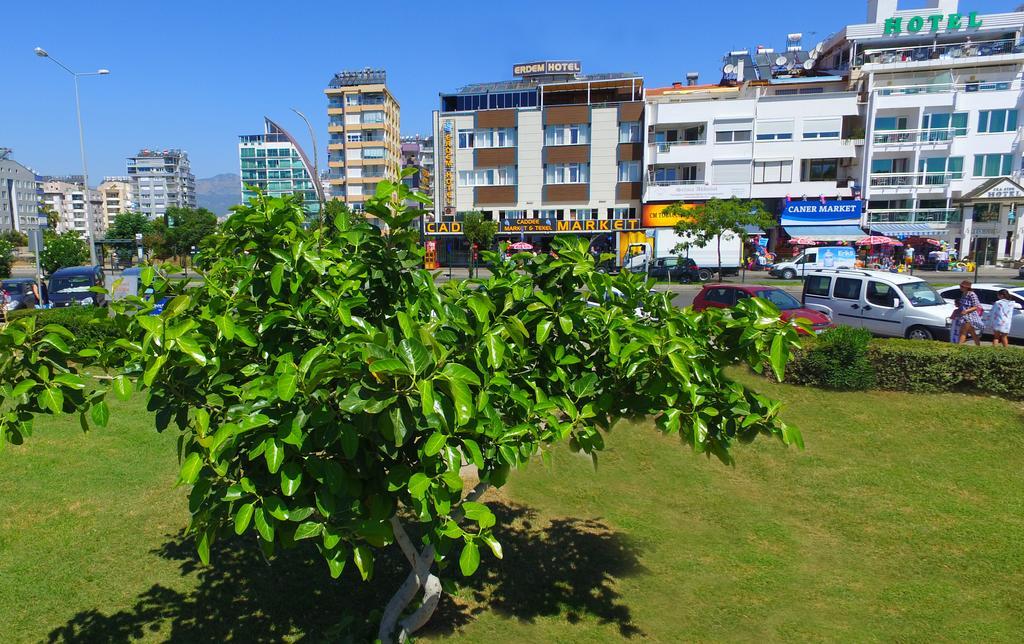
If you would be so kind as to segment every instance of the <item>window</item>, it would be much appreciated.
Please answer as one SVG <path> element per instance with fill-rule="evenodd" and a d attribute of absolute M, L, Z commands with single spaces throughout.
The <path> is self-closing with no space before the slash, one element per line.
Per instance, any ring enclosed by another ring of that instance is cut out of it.
<path fill-rule="evenodd" d="M 719 304 L 727 306 L 732 306 L 735 302 L 735 289 L 721 287 L 717 288 L 709 289 L 705 294 L 704 298 L 707 302 Z"/>
<path fill-rule="evenodd" d="M 999 223 L 1001 219 L 1001 204 L 995 203 L 980 203 L 974 205 L 973 214 L 973 218 L 976 223 Z"/>
<path fill-rule="evenodd" d="M 757 127 L 757 141 L 788 141 L 793 139 L 794 123 L 792 120 L 784 120 L 780 121 L 768 121 L 758 122 Z"/>
<path fill-rule="evenodd" d="M 683 166 L 656 167 L 651 174 L 651 180 L 656 183 L 661 184 L 669 184 L 686 182 L 690 183 L 698 181 L 698 166 L 694 165 L 687 165 Z"/>
<path fill-rule="evenodd" d="M 922 129 L 929 130 L 938 130 L 934 132 L 928 132 L 926 141 L 946 141 L 952 136 L 967 136 L 968 113 L 964 112 L 958 113 L 925 113 L 922 120 Z"/>
<path fill-rule="evenodd" d="M 974 158 L 974 177 L 993 177 L 1011 174 L 1013 163 L 1013 157 L 1009 154 L 989 154 L 987 155 L 976 155 Z"/>
<path fill-rule="evenodd" d="M 506 210 L 504 211 L 499 211 L 501 219 L 506 220 L 513 220 L 522 219 L 526 217 L 526 210 Z"/>
<path fill-rule="evenodd" d="M 587 144 L 590 142 L 590 126 L 587 124 L 571 124 L 569 125 L 550 125 L 545 128 L 545 145 L 549 146 Z"/>
<path fill-rule="evenodd" d="M 978 133 L 997 133 L 1013 131 L 1017 129 L 1017 110 L 997 110 L 981 111 L 979 114 L 979 120 Z"/>
<path fill-rule="evenodd" d="M 361 121 L 363 124 L 372 123 L 384 123 L 385 117 L 383 111 L 372 111 L 370 112 L 363 112 L 361 116 Z"/>
<path fill-rule="evenodd" d="M 569 214 L 569 220 L 596 220 L 598 217 L 598 210 L 595 208 L 585 208 L 581 209 L 570 209 Z"/>
<path fill-rule="evenodd" d="M 619 124 L 619 143 L 636 143 L 641 141 L 641 128 L 639 122 L 625 122 Z"/>
<path fill-rule="evenodd" d="M 754 183 L 758 184 L 773 183 L 787 183 L 792 182 L 792 169 L 793 163 L 790 159 L 783 161 L 754 161 Z"/>
<path fill-rule="evenodd" d="M 472 186 L 515 185 L 517 177 L 516 166 L 506 166 L 504 167 L 467 171 L 459 171 L 458 176 L 459 186 L 467 187 Z"/>
<path fill-rule="evenodd" d="M 497 129 L 459 130 L 459 148 L 493 148 L 514 147 L 516 144 L 516 132 L 515 128 L 501 128 Z"/>
<path fill-rule="evenodd" d="M 609 218 L 614 220 L 629 219 L 636 219 L 636 208 L 618 207 L 616 208 L 609 209 Z"/>
<path fill-rule="evenodd" d="M 838 181 L 838 169 L 839 163 L 838 159 L 807 159 L 802 162 L 801 181 Z"/>
<path fill-rule="evenodd" d="M 842 278 L 837 278 L 834 290 L 833 296 L 839 299 L 856 300 L 860 300 L 861 286 L 862 282 L 858 279 Z"/>
<path fill-rule="evenodd" d="M 712 182 L 722 184 L 736 184 L 738 183 L 749 184 L 751 180 L 751 162 L 743 160 L 723 160 L 712 162 Z"/>
<path fill-rule="evenodd" d="M 875 122 L 875 130 L 885 131 L 900 130 L 904 130 L 908 129 L 908 118 L 904 116 L 898 117 L 876 117 Z"/>
<path fill-rule="evenodd" d="M 250 158 L 255 156 L 255 149 L 246 147 L 241 149 L 241 158 Z"/>
<path fill-rule="evenodd" d="M 812 140 L 817 139 L 839 139 L 841 135 L 842 123 L 842 118 L 831 118 L 829 119 L 815 119 L 805 121 L 803 125 L 803 138 Z"/>
<path fill-rule="evenodd" d="M 716 131 L 716 143 L 729 143 L 750 142 L 752 131 L 749 129 L 742 129 L 740 130 L 720 130 Z"/>
<path fill-rule="evenodd" d="M 638 159 L 633 161 L 620 161 L 618 165 L 618 182 L 637 182 L 641 181 L 641 163 Z"/>
<path fill-rule="evenodd" d="M 386 152 L 384 148 L 362 148 L 362 157 L 365 159 L 381 159 L 385 158 Z"/>
<path fill-rule="evenodd" d="M 831 277 L 825 276 L 810 276 L 806 282 L 806 293 L 809 295 L 828 297 L 831 285 Z"/>
<path fill-rule="evenodd" d="M 897 297 L 895 289 L 887 284 L 871 280 L 868 284 L 866 298 L 868 302 L 874 305 L 889 308 L 895 308 L 897 304 Z"/>
<path fill-rule="evenodd" d="M 347 142 L 362 142 L 363 138 L 361 133 L 351 133 L 347 135 Z"/>
<path fill-rule="evenodd" d="M 926 174 L 923 181 L 924 185 L 940 185 L 944 184 L 951 179 L 963 179 L 963 157 L 937 157 L 939 158 L 920 159 L 918 171 Z"/>
<path fill-rule="evenodd" d="M 569 164 L 549 164 L 545 165 L 545 184 L 568 184 L 587 183 L 589 180 L 589 164 L 583 163 L 571 163 Z"/>

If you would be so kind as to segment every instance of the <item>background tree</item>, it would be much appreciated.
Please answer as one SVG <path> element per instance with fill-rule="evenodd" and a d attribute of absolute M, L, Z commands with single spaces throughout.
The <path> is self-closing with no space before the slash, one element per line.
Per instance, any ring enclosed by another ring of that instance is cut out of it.
<path fill-rule="evenodd" d="M 681 254 L 693 246 L 703 247 L 715 241 L 717 254 L 718 279 L 722 279 L 722 264 L 721 241 L 735 235 L 745 240 L 747 236 L 746 227 L 771 228 L 774 224 L 774 219 L 764 208 L 760 201 L 744 200 L 733 198 L 728 200 L 712 199 L 694 208 L 688 208 L 681 203 L 672 204 L 665 210 L 666 214 L 680 216 L 674 231 L 688 240 L 677 245 L 673 252 Z"/>
<path fill-rule="evenodd" d="M 30 434 L 33 414 L 79 412 L 84 426 L 106 424 L 109 413 L 98 383 L 86 377 L 105 367 L 116 395 L 144 392 L 158 431 L 177 427 L 181 483 L 189 487 L 190 526 L 201 560 L 209 563 L 216 541 L 237 533 L 271 557 L 280 548 L 315 547 L 335 578 L 350 561 L 363 579 L 372 579 L 378 549 L 397 546 L 412 570 L 383 610 L 378 633 L 381 641 L 403 640 L 429 620 L 442 593 L 441 577 L 474 575 L 485 553 L 502 558 L 501 527 L 481 495 L 560 441 L 595 458 L 604 447 L 603 434 L 621 417 L 651 416 L 661 431 L 676 434 L 695 450 L 731 463 L 733 445 L 767 434 L 798 445 L 801 436 L 779 418 L 780 405 L 732 380 L 724 368 L 741 362 L 760 372 L 769 364 L 779 378 L 796 336 L 765 300 L 749 299 L 730 311 L 716 309 L 697 316 L 673 306 L 669 293 L 651 293 L 643 276 L 599 274 L 585 238 L 557 239 L 558 257 L 545 255 L 514 263 L 487 251 L 494 268 L 483 289 L 466 279 L 438 285 L 422 266 L 419 230 L 410 225 L 423 213 L 404 206 L 412 196 L 404 185 L 386 182 L 366 210 L 386 226 L 388 233 L 342 210 L 329 228 L 308 226 L 301 199 L 260 197 L 236 211 L 204 251 L 208 266 L 203 283 L 193 288 L 144 268 L 140 281 L 155 290 L 152 299 L 128 298 L 112 304 L 121 338 L 100 350 L 88 349 L 71 358 L 59 328 L 36 328 L 29 317 L 0 328 L 0 438 L 17 443 Z M 159 315 L 152 315 L 152 302 L 170 298 Z"/>
<path fill-rule="evenodd" d="M 69 231 L 58 234 L 47 231 L 44 235 L 44 248 L 40 255 L 40 264 L 44 273 L 51 274 L 59 268 L 86 265 L 89 259 L 89 252 L 87 243 L 77 232 Z"/>
<path fill-rule="evenodd" d="M 135 240 L 137 234 L 142 234 L 144 244 L 145 236 L 153 232 L 153 223 L 145 214 L 134 212 L 123 212 L 116 215 L 114 220 L 108 228 L 105 237 L 109 240 L 130 240 L 131 244 L 116 247 L 116 253 L 121 264 L 130 263 L 135 251 Z"/>
<path fill-rule="evenodd" d="M 26 233 L 14 230 L 7 230 L 0 234 L 0 239 L 3 239 L 9 242 L 16 247 L 24 247 L 28 245 L 28 237 Z"/>
<path fill-rule="evenodd" d="M 10 241 L 4 238 L 0 238 L 0 278 L 6 278 L 10 277 L 14 259 L 15 247 Z"/>
<path fill-rule="evenodd" d="M 48 204 L 44 203 L 39 206 L 39 214 L 46 217 L 48 228 L 52 231 L 56 232 L 59 224 L 59 214 Z"/>
<path fill-rule="evenodd" d="M 166 240 L 174 256 L 181 257 L 188 257 L 194 248 L 198 251 L 203 241 L 214 233 L 217 228 L 217 218 L 215 214 L 204 208 L 193 209 L 189 208 L 169 208 L 166 213 L 169 226 L 166 233 Z"/>
<path fill-rule="evenodd" d="M 486 219 L 482 213 L 473 211 L 465 214 L 463 225 L 463 233 L 471 247 L 469 270 L 469 276 L 474 278 L 478 252 L 473 252 L 472 248 L 474 244 L 478 247 L 479 251 L 489 250 L 498 231 L 498 224 L 491 219 Z"/>

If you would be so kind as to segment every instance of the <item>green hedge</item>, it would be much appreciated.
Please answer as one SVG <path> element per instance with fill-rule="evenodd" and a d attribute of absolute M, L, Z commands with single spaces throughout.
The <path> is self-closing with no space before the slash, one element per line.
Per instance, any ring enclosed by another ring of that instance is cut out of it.
<path fill-rule="evenodd" d="M 72 350 L 77 351 L 87 347 L 108 342 L 118 337 L 117 329 L 106 308 L 90 306 L 72 306 L 63 308 L 47 309 L 21 309 L 10 312 L 9 317 L 11 321 L 28 316 L 36 316 L 39 324 L 58 324 L 68 329 L 76 338 L 68 344 Z"/>
<path fill-rule="evenodd" d="M 835 352 L 831 344 L 819 338 L 810 338 L 804 344 L 804 348 L 796 353 L 786 372 L 788 382 L 834 389 L 874 389 L 915 392 L 955 392 L 997 396 L 1017 400 L 1024 399 L 1024 350 L 1013 348 L 1006 349 L 988 346 L 954 345 L 949 343 L 890 339 L 873 339 L 865 346 L 863 356 L 873 372 L 872 382 L 862 382 L 856 387 L 850 387 L 850 381 L 836 378 L 835 374 L 857 372 L 856 368 L 836 366 L 828 360 L 829 354 Z"/>

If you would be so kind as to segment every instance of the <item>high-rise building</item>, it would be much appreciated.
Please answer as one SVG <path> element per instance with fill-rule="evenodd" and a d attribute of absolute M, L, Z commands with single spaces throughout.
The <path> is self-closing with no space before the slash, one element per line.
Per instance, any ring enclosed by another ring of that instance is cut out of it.
<path fill-rule="evenodd" d="M 385 71 L 365 69 L 361 71 L 348 71 L 335 74 L 325 91 L 328 98 L 329 133 L 328 152 L 330 198 L 342 200 L 355 210 L 361 210 L 367 198 L 373 195 L 379 182 L 384 179 L 397 181 L 401 163 L 400 136 L 400 106 L 387 88 Z"/>
<path fill-rule="evenodd" d="M 431 196 L 433 190 L 434 168 L 434 136 L 415 135 L 402 137 L 401 142 L 402 170 L 413 168 L 417 170 L 412 176 L 403 179 L 404 183 L 415 190 Z"/>
<path fill-rule="evenodd" d="M 133 212 L 136 207 L 134 202 L 131 184 L 129 177 L 105 177 L 98 189 L 103 199 L 102 209 L 97 217 L 105 219 L 107 228 L 111 225 L 118 214 L 125 212 Z"/>
<path fill-rule="evenodd" d="M 39 188 L 35 173 L 30 169 L 11 158 L 12 150 L 8 148 L 0 148 L 0 231 L 12 230 L 23 231 L 37 227 L 36 220 L 40 202 Z"/>
<path fill-rule="evenodd" d="M 644 120 L 643 79 L 636 73 L 581 74 L 579 61 L 550 61 L 513 66 L 515 80 L 475 84 L 441 96 L 440 109 L 434 112 L 434 134 L 437 162 L 434 220 L 425 223 L 425 234 L 437 245 L 440 263 L 465 262 L 466 243 L 461 234 L 461 222 L 466 212 L 477 211 L 499 224 L 499 236 L 528 242 L 545 249 L 554 235 L 567 233 L 591 236 L 593 250 L 611 251 L 626 241 L 621 234 L 638 232 L 641 200 Z"/>
<path fill-rule="evenodd" d="M 88 236 L 88 217 L 92 217 L 94 238 L 101 238 L 106 229 L 106 219 L 103 215 L 103 199 L 99 190 L 86 189 L 81 175 L 71 175 L 67 176 L 50 176 L 42 177 L 42 202 L 54 210 L 58 215 L 57 233 L 72 231 L 84 236 Z"/>
<path fill-rule="evenodd" d="M 138 206 L 138 210 L 152 219 L 164 216 L 167 209 L 173 207 L 196 208 L 195 178 L 191 171 L 188 154 L 178 149 L 153 150 L 143 149 L 136 155 L 127 159 L 127 173 L 130 179 L 133 194 Z"/>
<path fill-rule="evenodd" d="M 289 133 L 265 116 L 265 130 L 264 134 L 244 135 L 239 136 L 239 153 L 243 202 L 246 202 L 256 194 L 248 188 L 258 188 L 270 196 L 279 196 L 302 193 L 306 213 L 318 213 L 322 196 L 312 178 L 315 173 L 313 166 L 299 145 Z"/>

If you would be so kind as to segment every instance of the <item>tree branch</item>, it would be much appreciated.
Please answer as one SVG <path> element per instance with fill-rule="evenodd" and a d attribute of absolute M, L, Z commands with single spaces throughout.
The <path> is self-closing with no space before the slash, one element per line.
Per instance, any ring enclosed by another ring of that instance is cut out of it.
<path fill-rule="evenodd" d="M 401 523 L 396 516 L 392 516 L 390 520 L 396 540 L 403 553 L 411 566 L 416 567 L 417 559 L 418 554 L 407 533 Z"/>
<path fill-rule="evenodd" d="M 393 637 L 399 618 L 406 607 L 412 602 L 420 588 L 425 584 L 434 560 L 434 545 L 425 546 L 417 558 L 413 569 L 385 607 L 377 637 L 384 643 L 393 642 Z"/>
<path fill-rule="evenodd" d="M 421 606 L 413 613 L 400 622 L 401 629 L 398 636 L 398 643 L 404 644 L 409 636 L 421 628 L 429 621 L 436 609 L 442 593 L 442 587 L 439 578 L 433 574 L 429 574 L 423 585 L 424 594 Z"/>

